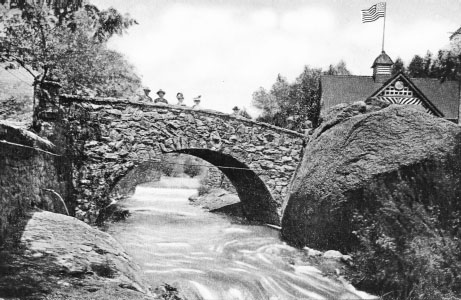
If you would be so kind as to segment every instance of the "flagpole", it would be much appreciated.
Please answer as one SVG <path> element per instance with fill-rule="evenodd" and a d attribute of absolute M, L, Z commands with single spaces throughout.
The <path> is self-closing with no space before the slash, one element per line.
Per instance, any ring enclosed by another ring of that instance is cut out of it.
<path fill-rule="evenodd" d="M 384 2 L 385 6 L 384 4 L 384 15 L 383 26 L 383 30 L 382 47 L 382 52 L 384 52 L 385 35 L 386 16 L 387 14 L 387 4 L 388 3 Z"/>

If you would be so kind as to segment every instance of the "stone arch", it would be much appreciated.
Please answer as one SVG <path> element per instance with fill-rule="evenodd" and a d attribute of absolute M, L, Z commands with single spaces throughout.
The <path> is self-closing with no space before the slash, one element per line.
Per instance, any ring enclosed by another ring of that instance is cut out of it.
<path fill-rule="evenodd" d="M 160 180 L 161 174 L 161 164 L 158 162 L 150 161 L 146 161 L 138 164 L 132 164 L 132 166 L 127 168 L 127 170 L 119 175 L 108 188 L 108 194 L 110 198 L 122 197 L 131 196 L 135 191 L 137 185 L 149 182 L 156 181 Z"/>
<path fill-rule="evenodd" d="M 215 165 L 241 167 L 242 170 L 221 168 L 223 172 L 239 190 L 239 195 L 250 218 L 274 224 L 280 224 L 282 206 L 289 193 L 289 185 L 300 158 L 305 136 L 299 133 L 267 124 L 208 110 L 196 110 L 186 107 L 170 106 L 136 102 L 120 99 L 95 99 L 61 95 L 59 99 L 63 116 L 54 118 L 45 118 L 49 114 L 39 114 L 54 125 L 56 131 L 61 131 L 71 137 L 62 141 L 73 155 L 72 175 L 75 193 L 75 217 L 92 223 L 100 209 L 108 205 L 111 188 L 135 166 L 145 161 L 158 161 L 162 153 L 181 152 L 200 157 Z"/>
<path fill-rule="evenodd" d="M 246 165 L 230 155 L 215 151 L 206 149 L 183 149 L 174 152 L 179 153 L 188 154 L 202 159 L 217 167 L 220 171 L 224 173 L 234 186 L 237 192 L 243 206 L 243 210 L 247 218 L 251 220 L 260 221 L 277 225 L 280 223 L 277 203 L 266 185 L 257 174 Z"/>

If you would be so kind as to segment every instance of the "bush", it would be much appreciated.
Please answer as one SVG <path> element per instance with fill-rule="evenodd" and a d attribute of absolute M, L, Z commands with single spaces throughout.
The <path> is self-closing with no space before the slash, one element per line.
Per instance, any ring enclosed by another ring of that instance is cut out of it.
<path fill-rule="evenodd" d="M 32 121 L 32 101 L 29 97 L 25 97 L 18 99 L 14 97 L 11 97 L 5 100 L 0 100 L 0 120 L 26 121 Z"/>
<path fill-rule="evenodd" d="M 206 177 L 202 177 L 200 181 L 200 185 L 198 189 L 198 195 L 201 196 L 207 194 L 211 191 L 212 187 L 206 179 Z"/>
<path fill-rule="evenodd" d="M 183 169 L 185 174 L 189 175 L 191 177 L 195 177 L 201 174 L 202 172 L 201 166 L 198 163 L 198 162 L 191 157 L 190 156 L 185 159 Z"/>
<path fill-rule="evenodd" d="M 175 165 L 170 163 L 169 161 L 165 160 L 166 161 L 162 161 L 161 168 L 163 174 L 167 176 L 171 176 L 173 173 Z"/>
<path fill-rule="evenodd" d="M 383 299 L 428 300 L 440 300 L 459 299 L 461 291 L 461 242 L 449 232 L 442 229 L 439 221 L 440 213 L 436 207 L 425 208 L 422 204 L 416 203 L 410 208 L 403 203 L 389 202 L 374 212 L 354 213 L 353 221 L 356 229 L 354 233 L 360 241 L 361 248 L 353 253 L 355 265 L 353 269 L 352 282 L 359 288 L 383 295 Z"/>
<path fill-rule="evenodd" d="M 179 177 L 180 175 L 184 173 L 184 172 L 180 155 L 170 154 L 172 155 L 167 155 L 163 156 L 162 162 L 161 165 L 162 172 L 165 176 L 174 177 Z"/>

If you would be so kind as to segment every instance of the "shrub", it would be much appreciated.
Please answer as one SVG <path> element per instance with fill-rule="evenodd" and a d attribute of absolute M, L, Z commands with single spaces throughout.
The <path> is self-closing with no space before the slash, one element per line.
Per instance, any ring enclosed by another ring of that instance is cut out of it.
<path fill-rule="evenodd" d="M 201 166 L 198 163 L 198 162 L 191 157 L 190 156 L 185 159 L 183 169 L 185 174 L 189 175 L 191 177 L 195 177 L 201 174 L 202 172 Z"/>
<path fill-rule="evenodd" d="M 168 161 L 167 160 L 162 162 L 161 167 L 162 173 L 167 176 L 171 176 L 173 174 L 174 168 L 175 166 Z"/>
<path fill-rule="evenodd" d="M 165 155 L 163 158 L 161 165 L 162 172 L 165 176 L 174 177 L 178 177 L 182 174 L 184 173 L 182 163 L 179 155 L 176 155 L 172 154 L 170 155 Z"/>
<path fill-rule="evenodd" d="M 435 207 L 426 208 L 421 204 L 415 203 L 411 208 L 401 202 L 387 202 L 375 212 L 354 212 L 353 223 L 357 229 L 354 233 L 360 241 L 361 248 L 353 253 L 355 265 L 353 269 L 352 282 L 360 288 L 383 295 L 383 299 L 445 300 L 458 299 L 461 292 L 461 244 L 459 240 L 448 232 L 441 229 L 439 222 L 439 210 Z"/>
<path fill-rule="evenodd" d="M 200 185 L 198 189 L 198 195 L 201 196 L 207 194 L 211 191 L 212 187 L 206 179 L 206 177 L 202 177 L 200 181 Z"/>

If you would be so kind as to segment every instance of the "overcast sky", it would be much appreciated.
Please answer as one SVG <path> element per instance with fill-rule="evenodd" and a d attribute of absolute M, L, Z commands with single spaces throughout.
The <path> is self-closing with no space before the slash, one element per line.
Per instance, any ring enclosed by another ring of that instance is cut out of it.
<path fill-rule="evenodd" d="M 192 104 L 192 98 L 201 94 L 203 107 L 230 113 L 233 106 L 247 107 L 254 116 L 255 112 L 251 107 L 251 94 L 261 86 L 269 89 L 279 72 L 292 82 L 301 72 L 304 65 L 325 68 L 343 59 L 354 75 L 371 75 L 370 66 L 381 50 L 383 19 L 371 23 L 361 24 L 360 10 L 369 7 L 379 1 L 352 0 L 214 0 L 90 0 L 100 8 L 113 7 L 124 13 L 128 13 L 140 23 L 132 28 L 127 35 L 113 40 L 109 46 L 124 53 L 142 76 L 144 85 L 150 87 L 154 93 L 161 88 L 167 92 L 165 97 L 172 103 L 176 103 L 175 94 L 180 91 L 184 93 L 187 104 Z M 385 51 L 394 59 L 399 56 L 408 62 L 414 54 L 425 55 L 427 50 L 435 52 L 447 45 L 449 34 L 461 26 L 461 0 L 388 0 L 387 7 Z"/>

